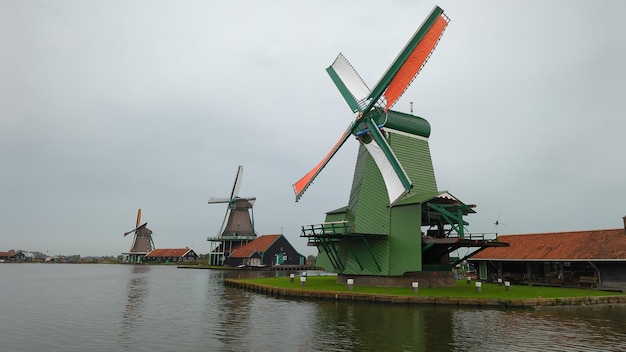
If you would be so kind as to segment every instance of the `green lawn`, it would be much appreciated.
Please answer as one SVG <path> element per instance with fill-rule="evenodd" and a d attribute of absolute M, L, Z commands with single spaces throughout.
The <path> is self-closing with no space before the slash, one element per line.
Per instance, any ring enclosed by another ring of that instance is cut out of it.
<path fill-rule="evenodd" d="M 604 291 L 592 289 L 518 285 L 512 285 L 508 292 L 504 286 L 482 282 L 482 292 L 477 292 L 473 281 L 470 285 L 464 280 L 459 280 L 455 287 L 443 288 L 420 288 L 418 293 L 413 293 L 411 287 L 403 288 L 398 288 L 363 286 L 354 285 L 352 292 L 366 294 L 409 296 L 440 297 L 514 299 L 553 298 L 599 296 L 607 296 L 624 295 L 624 293 Z M 309 290 L 340 292 L 350 292 L 345 284 L 337 284 L 335 276 L 311 276 L 307 278 L 306 286 L 301 286 L 297 276 L 291 284 L 289 277 L 246 279 L 238 279 L 242 281 L 281 288 L 300 290 L 304 289 Z"/>

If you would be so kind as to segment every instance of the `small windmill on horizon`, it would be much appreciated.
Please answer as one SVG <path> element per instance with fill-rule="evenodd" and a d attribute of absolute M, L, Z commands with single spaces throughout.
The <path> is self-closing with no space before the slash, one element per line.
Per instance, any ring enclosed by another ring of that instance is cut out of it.
<path fill-rule="evenodd" d="M 143 262 L 143 258 L 155 248 L 152 236 L 153 231 L 147 228 L 147 222 L 142 224 L 141 223 L 141 208 L 139 208 L 137 214 L 136 227 L 132 230 L 125 232 L 124 237 L 132 233 L 134 233 L 132 244 L 128 253 L 123 253 L 124 257 L 123 262 L 134 264 L 140 264 Z"/>

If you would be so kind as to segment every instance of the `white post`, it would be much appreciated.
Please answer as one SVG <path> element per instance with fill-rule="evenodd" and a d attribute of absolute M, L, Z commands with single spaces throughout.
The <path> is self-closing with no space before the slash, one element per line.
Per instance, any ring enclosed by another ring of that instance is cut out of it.
<path fill-rule="evenodd" d="M 306 285 L 307 277 L 305 276 L 301 276 L 300 279 L 300 284 L 301 286 L 305 286 Z"/>
<path fill-rule="evenodd" d="M 291 273 L 293 274 L 290 274 L 290 282 L 292 283 L 294 282 L 295 274 Z"/>
<path fill-rule="evenodd" d="M 354 279 L 350 278 L 348 278 L 347 281 L 348 290 L 352 291 L 353 289 L 354 283 Z"/>
<path fill-rule="evenodd" d="M 497 279 L 498 285 L 498 286 L 502 286 L 503 280 L 500 278 Z"/>
<path fill-rule="evenodd" d="M 467 284 L 471 284 L 471 277 L 468 276 L 467 278 L 466 276 Z"/>
<path fill-rule="evenodd" d="M 508 292 L 510 289 L 510 281 L 506 281 L 504 282 L 505 288 Z"/>
<path fill-rule="evenodd" d="M 475 284 L 476 292 L 482 292 L 482 283 L 480 281 L 476 281 Z"/>
<path fill-rule="evenodd" d="M 413 293 L 417 293 L 419 289 L 419 283 L 417 282 L 412 282 L 412 285 Z"/>

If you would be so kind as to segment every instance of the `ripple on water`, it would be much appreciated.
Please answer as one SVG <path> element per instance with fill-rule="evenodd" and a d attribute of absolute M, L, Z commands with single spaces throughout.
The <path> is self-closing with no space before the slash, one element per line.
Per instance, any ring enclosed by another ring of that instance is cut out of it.
<path fill-rule="evenodd" d="M 556 309 L 536 311 L 413 306 L 324 301 L 290 300 L 271 297 L 223 286 L 223 272 L 207 270 L 183 270 L 168 266 L 1 264 L 0 271 L 3 292 L 0 298 L 0 333 L 2 350 L 91 351 L 185 351 L 189 350 L 250 351 L 277 350 L 304 351 L 569 351 L 626 350 L 626 307 L 607 307 Z"/>

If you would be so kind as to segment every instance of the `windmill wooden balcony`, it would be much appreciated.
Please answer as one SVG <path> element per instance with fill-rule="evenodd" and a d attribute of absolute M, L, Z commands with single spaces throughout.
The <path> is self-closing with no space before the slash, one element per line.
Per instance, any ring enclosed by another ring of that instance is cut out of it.
<path fill-rule="evenodd" d="M 326 222 L 321 224 L 313 225 L 308 225 L 302 226 L 302 232 L 301 237 L 307 237 L 308 241 L 307 246 L 315 246 L 323 240 L 321 239 L 333 239 L 337 240 L 341 237 L 349 234 L 349 223 L 346 221 L 336 221 L 334 222 Z"/>
<path fill-rule="evenodd" d="M 219 236 L 207 237 L 207 241 L 213 242 L 228 241 L 251 241 L 257 238 L 257 236 L 255 235 L 226 235 L 222 236 Z"/>
<path fill-rule="evenodd" d="M 378 234 L 359 234 L 351 233 L 351 224 L 347 221 L 333 221 L 320 224 L 302 226 L 302 230 L 301 237 L 307 237 L 308 241 L 307 245 L 317 247 L 325 252 L 333 266 L 337 270 L 342 270 L 346 267 L 339 248 L 336 245 L 337 243 L 350 238 L 357 239 L 362 242 L 365 246 L 367 254 L 363 253 L 359 254 L 352 250 L 351 252 L 361 270 L 363 270 L 363 266 L 359 257 L 364 255 L 370 257 L 379 272 L 381 270 L 381 266 L 374 253 L 370 244 L 370 240 L 387 240 L 389 236 Z"/>
<path fill-rule="evenodd" d="M 422 252 L 425 263 L 432 262 L 438 262 L 443 257 L 447 257 L 448 254 L 462 248 L 476 248 L 472 253 L 449 264 L 455 265 L 465 260 L 470 256 L 483 250 L 490 247 L 508 247 L 508 243 L 498 241 L 497 233 L 466 233 L 462 236 L 458 233 L 451 233 L 443 238 L 439 238 L 427 235 L 422 237 Z"/>

